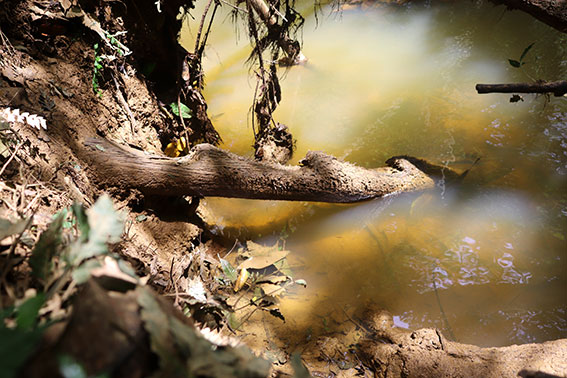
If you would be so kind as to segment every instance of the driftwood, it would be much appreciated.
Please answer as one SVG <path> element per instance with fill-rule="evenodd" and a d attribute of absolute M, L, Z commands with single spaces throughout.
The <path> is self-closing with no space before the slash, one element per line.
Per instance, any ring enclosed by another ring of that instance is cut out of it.
<path fill-rule="evenodd" d="M 541 81 L 543 82 L 525 83 L 499 84 L 477 84 L 475 88 L 479 94 L 494 93 L 552 93 L 557 97 L 565 95 L 567 92 L 567 81 L 561 81 L 547 82 Z"/>
<path fill-rule="evenodd" d="M 359 343 L 360 356 L 365 364 L 373 370 L 375 377 L 420 377 L 424 378 L 443 377 L 519 377 L 563 377 L 567 375 L 567 338 L 538 344 L 528 344 L 503 347 L 485 348 L 449 341 L 437 329 L 422 329 L 411 331 L 394 327 L 391 315 L 384 311 L 368 315 L 366 326 L 371 333 Z"/>
<path fill-rule="evenodd" d="M 548 25 L 553 27 L 562 32 L 567 33 L 567 2 L 563 0 L 491 0 L 497 4 L 505 4 L 508 8 L 521 10 L 529 14 Z"/>
<path fill-rule="evenodd" d="M 308 152 L 298 167 L 271 163 L 260 163 L 220 149 L 208 144 L 201 144 L 194 147 L 186 157 L 172 158 L 145 154 L 140 151 L 125 148 L 103 139 L 87 139 L 82 158 L 95 168 L 93 172 L 101 184 L 126 188 L 135 188 L 147 193 L 167 195 L 214 196 L 239 198 L 333 202 L 352 202 L 381 197 L 400 192 L 422 190 L 434 187 L 435 183 L 433 179 L 405 158 L 393 158 L 388 161 L 389 166 L 373 169 L 365 169 L 339 160 L 321 152 Z"/>

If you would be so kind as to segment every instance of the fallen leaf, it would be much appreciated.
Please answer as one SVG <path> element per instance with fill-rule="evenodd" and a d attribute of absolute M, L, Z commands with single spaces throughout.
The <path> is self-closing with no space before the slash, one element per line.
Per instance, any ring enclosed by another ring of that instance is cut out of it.
<path fill-rule="evenodd" d="M 262 290 L 265 296 L 277 296 L 283 293 L 284 289 L 282 286 L 272 284 L 268 283 L 263 283 L 258 285 Z"/>
<path fill-rule="evenodd" d="M 285 258 L 290 252 L 285 250 L 279 251 L 277 245 L 270 247 L 264 246 L 248 241 L 247 244 L 248 250 L 251 256 L 251 258 L 241 263 L 238 267 L 238 269 L 261 269 L 266 268 L 272 265 Z"/>
<path fill-rule="evenodd" d="M 246 268 L 242 268 L 244 269 L 241 269 L 238 277 L 234 284 L 234 290 L 235 294 L 237 292 L 243 287 L 247 280 L 249 276 L 248 270 Z"/>

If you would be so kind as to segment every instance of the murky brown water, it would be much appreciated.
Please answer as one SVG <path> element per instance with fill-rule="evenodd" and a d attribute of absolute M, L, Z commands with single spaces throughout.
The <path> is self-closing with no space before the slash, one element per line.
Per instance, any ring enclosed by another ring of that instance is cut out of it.
<path fill-rule="evenodd" d="M 435 326 L 462 342 L 492 346 L 548 340 L 567 336 L 567 99 L 524 96 L 524 102 L 510 103 L 507 94 L 476 95 L 475 83 L 519 82 L 534 79 L 558 80 L 567 78 L 567 38 L 526 15 L 479 2 L 459 2 L 453 5 L 427 7 L 418 5 L 396 9 L 351 10 L 336 14 L 324 9 L 317 29 L 312 16 L 303 29 L 304 52 L 310 63 L 281 72 L 283 97 L 275 119 L 288 125 L 297 141 L 296 162 L 310 149 L 324 151 L 364 166 L 380 166 L 390 156 L 405 154 L 416 156 L 460 170 L 468 169 L 477 157 L 481 158 L 461 186 L 351 205 L 334 205 L 207 198 L 219 234 L 270 243 L 284 238 L 297 278 L 307 279 L 308 289 L 299 288 L 283 300 L 282 311 L 288 320 L 285 326 L 301 335 L 322 327 L 325 317 L 339 309 L 359 308 L 373 302 L 393 313 L 398 325 L 412 328 Z M 255 82 L 244 61 L 249 51 L 247 37 L 241 28 L 239 42 L 226 9 L 217 20 L 205 61 L 208 110 L 228 149 L 251 157 L 252 131 L 248 123 Z M 536 42 L 521 70 L 509 66 L 507 59 L 516 59 L 531 42 Z M 181 40 L 190 42 L 192 33 L 186 32 Z"/>

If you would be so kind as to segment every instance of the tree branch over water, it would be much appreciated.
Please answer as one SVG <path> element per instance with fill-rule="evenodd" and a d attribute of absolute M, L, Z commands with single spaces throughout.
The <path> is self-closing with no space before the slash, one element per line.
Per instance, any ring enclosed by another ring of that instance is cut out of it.
<path fill-rule="evenodd" d="M 404 158 L 392 158 L 386 163 L 390 166 L 373 169 L 365 169 L 337 159 L 321 152 L 308 152 L 298 167 L 294 166 L 257 162 L 206 144 L 197 145 L 184 158 L 170 158 L 146 154 L 119 146 L 104 139 L 87 139 L 84 159 L 89 163 L 101 184 L 123 188 L 135 188 L 145 192 L 164 195 L 216 196 L 238 198 L 330 202 L 354 202 L 388 195 L 400 192 L 425 190 L 435 187 L 435 180 Z"/>
<path fill-rule="evenodd" d="M 477 84 L 476 89 L 479 94 L 494 93 L 552 93 L 558 97 L 565 95 L 567 92 L 567 81 L 559 81 L 551 82 L 539 81 L 541 82 L 527 83 L 497 84 Z"/>

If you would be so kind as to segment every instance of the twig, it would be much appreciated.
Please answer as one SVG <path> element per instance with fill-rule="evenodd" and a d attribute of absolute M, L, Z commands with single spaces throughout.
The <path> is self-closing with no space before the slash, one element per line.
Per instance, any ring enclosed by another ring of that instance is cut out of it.
<path fill-rule="evenodd" d="M 200 47 L 199 48 L 198 55 L 199 59 L 200 59 L 204 50 L 210 31 L 216 12 L 219 6 L 219 3 L 215 1 L 215 6 L 213 10 L 213 12 L 209 21 L 208 27 Z"/>
<path fill-rule="evenodd" d="M 254 305 L 258 307 L 257 302 L 262 299 L 275 293 L 285 289 L 282 287 L 279 288 L 269 293 L 267 293 L 257 298 L 255 299 L 257 300 L 250 300 L 250 303 L 247 304 L 242 306 L 241 307 L 234 310 L 234 312 L 241 310 L 249 306 Z M 239 298 L 235 304 L 238 303 Z"/>
<path fill-rule="evenodd" d="M 179 295 L 176 283 L 176 280 L 174 280 L 173 276 L 174 258 L 172 258 L 171 263 L 170 270 L 169 274 L 171 283 L 175 291 L 175 295 L 174 304 L 177 308 L 179 305 Z"/>
<path fill-rule="evenodd" d="M 13 264 L 12 262 L 16 247 L 19 243 L 25 231 L 26 231 L 33 221 L 33 214 L 27 221 L 23 229 L 16 238 L 13 242 L 8 253 L 7 264 L 5 268 L 2 272 L 0 280 L 0 285 L 5 284 L 5 280 L 7 273 L 17 264 Z"/>
<path fill-rule="evenodd" d="M 122 93 L 118 82 L 114 75 L 111 75 L 115 84 L 116 88 L 117 97 L 122 106 L 126 109 L 127 116 L 130 122 L 130 126 L 132 134 L 134 134 L 135 130 L 135 120 L 133 115 L 127 102 Z"/>
<path fill-rule="evenodd" d="M 364 330 L 369 333 L 372 333 L 372 331 L 358 322 L 354 320 L 351 316 L 349 316 L 345 309 L 342 306 L 341 309 L 349 321 L 353 323 L 356 326 Z"/>
<path fill-rule="evenodd" d="M 183 151 L 186 153 L 190 152 L 189 151 L 189 135 L 188 128 L 185 124 L 181 105 L 180 95 L 179 92 L 177 98 L 178 114 L 184 131 L 185 137 L 185 142 L 183 146 Z"/>
<path fill-rule="evenodd" d="M 206 17 L 207 14 L 209 10 L 213 0 L 209 0 L 203 12 L 198 31 L 196 38 L 195 44 L 194 53 L 197 54 L 200 48 L 200 40 L 205 21 Z"/>
<path fill-rule="evenodd" d="M 534 83 L 523 83 L 501 84 L 477 84 L 475 88 L 479 94 L 492 93 L 552 93 L 557 97 L 567 94 L 567 81 L 557 81 L 553 82 L 539 81 Z"/>
<path fill-rule="evenodd" d="M 22 214 L 25 214 L 35 203 L 39 198 L 40 197 L 40 193 L 38 192 L 34 198 L 30 202 L 22 212 Z"/>
<path fill-rule="evenodd" d="M 248 11 L 232 4 L 224 0 L 220 0 L 220 2 L 234 9 L 244 13 L 247 14 L 248 14 Z"/>
<path fill-rule="evenodd" d="M 433 284 L 436 297 L 440 311 L 444 321 L 447 328 L 447 330 L 452 341 L 456 341 L 456 340 L 449 322 L 442 305 L 435 280 L 434 278 L 433 280 Z"/>
<path fill-rule="evenodd" d="M 24 142 L 22 140 L 16 147 L 14 151 L 10 157 L 4 165 L 0 171 L 0 175 L 1 177 L 7 167 L 11 162 L 14 158 L 19 150 L 22 146 Z"/>

